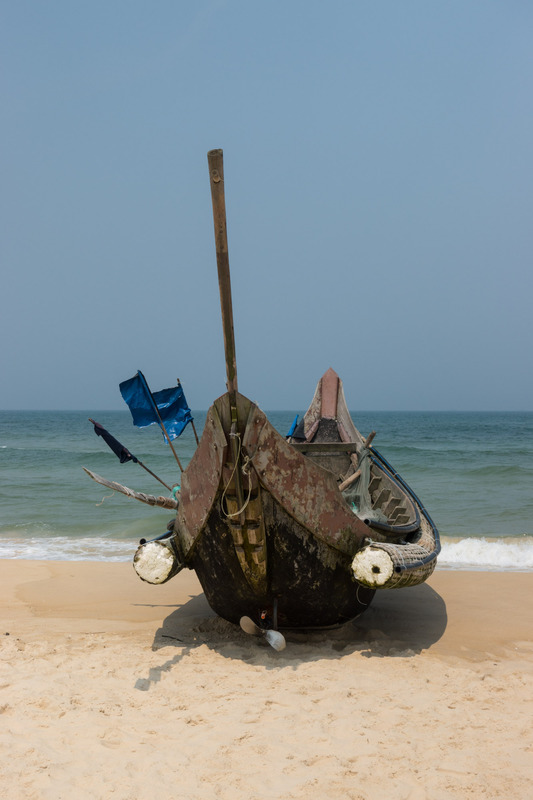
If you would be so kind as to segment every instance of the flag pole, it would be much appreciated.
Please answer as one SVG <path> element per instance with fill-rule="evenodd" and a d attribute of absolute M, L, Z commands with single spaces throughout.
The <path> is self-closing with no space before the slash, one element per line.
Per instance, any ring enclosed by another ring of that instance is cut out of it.
<path fill-rule="evenodd" d="M 190 420 L 194 433 L 197 445 L 199 444 L 199 440 L 196 429 L 194 423 L 194 421 L 191 416 L 191 420 Z M 179 378 L 178 377 L 177 382 L 178 386 L 181 386 L 181 382 Z"/>
<path fill-rule="evenodd" d="M 195 426 L 193 420 L 191 420 L 191 423 L 195 437 L 197 445 L 199 444 L 199 440 Z"/>
<path fill-rule="evenodd" d="M 160 415 L 159 410 L 156 403 L 154 399 L 151 391 L 144 376 L 139 369 L 138 373 L 145 386 L 145 387 L 149 394 L 153 407 L 158 419 L 158 421 L 161 427 L 175 458 L 181 472 L 183 472 L 183 467 L 180 461 Z"/>
<path fill-rule="evenodd" d="M 163 422 L 156 405 L 154 403 L 159 421 L 159 423 L 162 429 L 175 458 L 181 472 L 183 472 L 183 467 L 181 463 L 175 450 L 171 440 L 167 432 Z"/>
<path fill-rule="evenodd" d="M 151 475 L 157 480 L 171 492 L 172 492 L 172 487 L 169 486 L 153 472 L 142 462 L 138 459 L 137 458 L 137 463 L 142 467 Z"/>
<path fill-rule="evenodd" d="M 151 475 L 166 488 L 172 493 L 172 488 L 167 484 L 153 472 L 141 461 L 135 456 L 126 448 L 124 448 L 129 454 L 134 462 L 137 463 Z M 100 425 L 94 419 L 88 418 L 91 423 L 95 426 Z"/>

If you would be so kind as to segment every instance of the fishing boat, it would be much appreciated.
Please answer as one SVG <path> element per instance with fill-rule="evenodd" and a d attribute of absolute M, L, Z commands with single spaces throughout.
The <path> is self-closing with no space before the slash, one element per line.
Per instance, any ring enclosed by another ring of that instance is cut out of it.
<path fill-rule="evenodd" d="M 186 568 L 195 570 L 210 607 L 222 618 L 240 625 L 246 632 L 262 635 L 278 650 L 285 646 L 279 628 L 314 629 L 340 625 L 360 615 L 370 604 L 376 590 L 412 586 L 426 580 L 434 570 L 440 548 L 438 532 L 425 508 L 411 489 L 373 445 L 374 431 L 363 437 L 352 420 L 345 399 L 342 381 L 331 367 L 319 380 L 313 399 L 301 421 L 285 437 L 275 429 L 258 406 L 238 391 L 226 226 L 222 150 L 208 152 L 227 373 L 227 391 L 210 407 L 197 449 L 182 475 L 179 492 L 174 498 L 143 495 L 89 473 L 96 480 L 152 504 L 175 509 L 176 515 L 165 534 L 151 541 L 142 541 L 134 557 L 134 567 L 142 579 L 159 585 Z"/>

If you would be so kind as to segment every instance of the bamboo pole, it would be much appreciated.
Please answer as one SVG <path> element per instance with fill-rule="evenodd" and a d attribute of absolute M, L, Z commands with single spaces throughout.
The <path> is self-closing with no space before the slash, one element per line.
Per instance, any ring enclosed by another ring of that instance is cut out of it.
<path fill-rule="evenodd" d="M 199 438 L 194 424 L 194 420 L 191 420 L 191 423 L 195 437 L 197 445 L 199 444 Z"/>
<path fill-rule="evenodd" d="M 172 492 L 172 488 L 161 479 L 151 470 L 142 462 L 138 459 L 137 458 L 137 463 L 164 486 L 171 492 Z"/>
<path fill-rule="evenodd" d="M 213 210 L 215 241 L 221 306 L 227 378 L 227 388 L 232 402 L 232 406 L 236 406 L 236 392 L 238 391 L 233 317 L 227 234 L 224 182 L 223 152 L 220 148 L 208 152 L 207 156 L 209 168 Z"/>
<path fill-rule="evenodd" d="M 199 440 L 196 429 L 194 424 L 194 420 L 191 417 L 191 423 L 196 441 L 197 445 L 199 444 Z M 177 382 L 178 386 L 181 386 L 181 382 L 179 378 L 178 377 Z"/>
<path fill-rule="evenodd" d="M 156 413 L 158 417 L 159 423 L 163 431 L 169 445 L 174 455 L 176 461 L 178 465 L 181 472 L 183 472 L 183 467 L 175 450 L 171 440 L 166 429 L 162 419 L 157 408 L 157 406 L 154 401 Z"/>
<path fill-rule="evenodd" d="M 351 475 L 339 485 L 339 490 L 342 492 L 347 488 L 361 476 L 361 469 L 359 469 Z"/>
<path fill-rule="evenodd" d="M 212 200 L 215 241 L 223 330 L 227 381 L 231 418 L 231 429 L 230 434 L 233 463 L 236 468 L 240 457 L 237 405 L 237 396 L 238 389 L 236 359 L 228 247 L 224 183 L 223 152 L 221 148 L 207 152 Z M 243 508 L 244 496 L 240 469 L 234 469 L 235 491 L 239 508 Z"/>

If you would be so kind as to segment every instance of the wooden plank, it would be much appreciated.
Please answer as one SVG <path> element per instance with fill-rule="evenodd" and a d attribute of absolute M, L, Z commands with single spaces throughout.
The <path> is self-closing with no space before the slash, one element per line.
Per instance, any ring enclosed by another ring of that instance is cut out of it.
<path fill-rule="evenodd" d="M 342 482 L 339 486 L 339 491 L 342 492 L 358 479 L 361 475 L 361 469 L 359 469 L 351 475 Z"/>
<path fill-rule="evenodd" d="M 382 508 L 389 499 L 391 494 L 391 490 L 387 488 L 383 488 L 373 503 L 374 507 Z"/>

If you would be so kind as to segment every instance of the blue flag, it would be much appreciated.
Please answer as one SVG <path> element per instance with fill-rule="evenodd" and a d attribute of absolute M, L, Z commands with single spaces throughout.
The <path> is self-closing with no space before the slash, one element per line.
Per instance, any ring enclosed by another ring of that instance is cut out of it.
<path fill-rule="evenodd" d="M 162 421 L 170 439 L 172 440 L 180 436 L 187 424 L 193 420 L 190 409 L 187 404 L 181 384 L 178 382 L 177 386 L 152 393 L 149 388 L 142 372 L 138 371 L 134 377 L 119 384 L 120 391 L 131 412 L 134 425 L 141 428 L 156 423 L 161 425 Z"/>
<path fill-rule="evenodd" d="M 298 423 L 299 415 L 297 414 L 294 419 L 289 431 L 286 435 L 286 439 L 292 437 L 296 429 Z"/>

